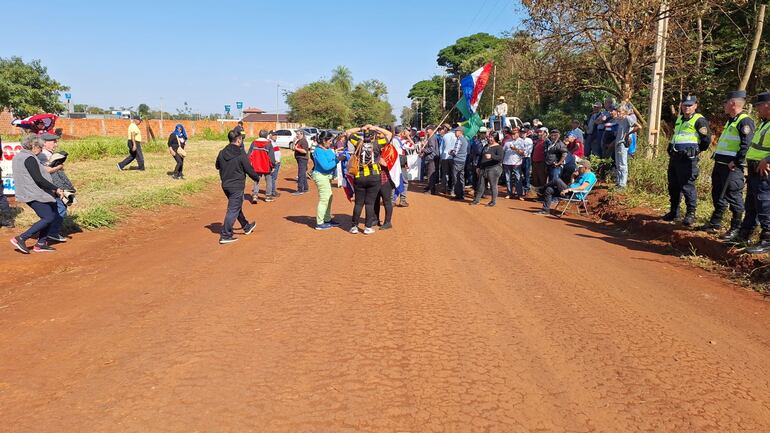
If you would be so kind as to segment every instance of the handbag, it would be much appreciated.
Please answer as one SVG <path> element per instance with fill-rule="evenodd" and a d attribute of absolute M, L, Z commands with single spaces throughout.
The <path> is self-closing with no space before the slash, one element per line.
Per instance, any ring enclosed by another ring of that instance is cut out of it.
<path fill-rule="evenodd" d="M 178 149 L 177 147 L 176 153 L 183 158 L 184 158 L 188 155 L 183 147 L 182 143 L 180 143 L 178 135 L 176 138 L 178 145 Z"/>
<path fill-rule="evenodd" d="M 358 175 L 359 173 L 360 156 L 361 154 L 363 142 L 363 137 L 361 141 L 357 146 L 348 164 L 348 173 L 354 177 Z"/>

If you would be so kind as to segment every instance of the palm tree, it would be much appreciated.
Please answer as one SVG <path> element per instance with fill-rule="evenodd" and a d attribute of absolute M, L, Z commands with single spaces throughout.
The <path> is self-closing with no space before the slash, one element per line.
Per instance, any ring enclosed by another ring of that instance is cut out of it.
<path fill-rule="evenodd" d="M 351 92 L 353 80 L 351 72 L 346 66 L 340 65 L 335 68 L 332 72 L 332 76 L 330 80 L 331 83 L 339 87 L 345 94 Z"/>

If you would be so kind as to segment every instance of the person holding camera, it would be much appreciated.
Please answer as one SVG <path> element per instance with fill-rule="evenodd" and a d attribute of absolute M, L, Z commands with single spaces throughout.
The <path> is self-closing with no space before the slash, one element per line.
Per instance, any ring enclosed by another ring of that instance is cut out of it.
<path fill-rule="evenodd" d="M 12 159 L 12 164 L 16 189 L 16 202 L 25 203 L 39 216 L 40 220 L 34 224 L 26 231 L 10 240 L 11 244 L 21 253 L 28 254 L 32 251 L 37 252 L 51 252 L 56 250 L 48 245 L 48 235 L 58 233 L 63 219 L 58 211 L 56 198 L 62 198 L 64 191 L 52 183 L 51 175 L 38 157 L 45 145 L 43 139 L 35 135 L 27 135 L 22 142 L 22 150 Z M 25 242 L 34 235 L 38 235 L 38 240 L 31 251 Z"/>
<path fill-rule="evenodd" d="M 355 180 L 354 188 L 355 194 L 355 201 L 352 218 L 351 234 L 358 234 L 360 217 L 363 209 L 366 208 L 364 234 L 369 235 L 374 233 L 373 225 L 376 219 L 374 209 L 380 190 L 382 181 L 381 174 L 384 170 L 387 174 L 387 166 L 381 158 L 382 147 L 390 141 L 392 134 L 383 128 L 368 125 L 358 128 L 352 128 L 346 131 L 350 143 L 356 148 L 349 164 L 349 169 Z M 380 134 L 379 138 L 376 134 Z"/>

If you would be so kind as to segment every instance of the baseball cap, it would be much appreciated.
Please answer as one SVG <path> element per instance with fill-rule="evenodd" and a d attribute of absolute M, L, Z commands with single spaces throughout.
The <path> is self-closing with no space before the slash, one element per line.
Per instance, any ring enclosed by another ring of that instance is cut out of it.
<path fill-rule="evenodd" d="M 585 159 L 581 159 L 577 164 L 578 165 L 589 169 L 591 168 L 591 164 L 589 160 L 584 158 Z"/>
<path fill-rule="evenodd" d="M 556 128 L 554 128 L 550 130 L 550 133 L 555 133 L 560 134 L 560 130 Z"/>
<path fill-rule="evenodd" d="M 481 126 L 478 131 L 478 132 L 483 133 L 489 132 L 488 131 L 488 130 L 485 126 Z"/>
<path fill-rule="evenodd" d="M 549 132 L 547 128 L 545 127 L 541 127 L 536 130 L 538 131 L 547 133 Z"/>
<path fill-rule="evenodd" d="M 62 137 L 61 136 L 53 134 L 49 132 L 45 132 L 37 136 L 45 141 L 53 141 L 58 140 Z"/>

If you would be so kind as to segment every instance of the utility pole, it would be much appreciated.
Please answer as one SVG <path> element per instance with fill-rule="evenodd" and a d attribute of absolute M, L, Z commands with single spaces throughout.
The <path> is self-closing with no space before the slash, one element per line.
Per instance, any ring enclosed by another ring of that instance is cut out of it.
<path fill-rule="evenodd" d="M 497 63 L 493 64 L 493 81 L 492 98 L 492 102 L 493 106 L 494 106 L 496 99 L 495 100 L 496 92 L 496 64 Z"/>
<path fill-rule="evenodd" d="M 655 61 L 652 78 L 649 115 L 648 142 L 648 148 L 645 156 L 650 159 L 656 156 L 660 142 L 661 128 L 662 121 L 661 117 L 664 81 L 666 58 L 666 47 L 669 17 L 668 8 L 668 3 L 665 1 L 660 4 L 660 12 L 656 37 L 655 52 Z"/>
<path fill-rule="evenodd" d="M 445 112 L 446 110 L 446 78 L 447 80 L 446 70 L 444 70 L 443 78 L 443 82 L 442 101 L 442 108 Z"/>

